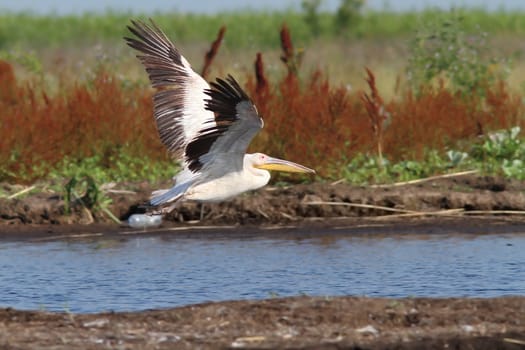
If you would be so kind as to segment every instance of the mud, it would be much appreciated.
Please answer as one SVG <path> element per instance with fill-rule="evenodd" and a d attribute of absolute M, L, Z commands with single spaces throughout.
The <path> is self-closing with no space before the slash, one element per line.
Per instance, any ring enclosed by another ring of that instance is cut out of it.
<path fill-rule="evenodd" d="M 164 220 L 165 226 L 181 225 L 195 223 L 219 225 L 255 225 L 288 224 L 306 220 L 328 220 L 336 218 L 418 218 L 432 216 L 448 217 L 469 216 L 492 216 L 505 217 L 520 221 L 525 218 L 525 182 L 509 181 L 492 177 L 467 175 L 450 178 L 444 178 L 400 186 L 362 187 L 339 184 L 318 183 L 280 187 L 269 187 L 240 196 L 224 203 L 210 204 L 185 203 L 166 216 Z M 109 216 L 96 206 L 88 210 L 78 202 L 72 204 L 72 212 L 66 215 L 63 194 L 42 191 L 12 199 L 0 198 L 0 229 L 15 225 L 53 225 L 111 223 Z M 125 221 L 131 214 L 145 211 L 143 206 L 147 201 L 152 189 L 159 188 L 146 183 L 122 183 L 108 189 L 107 196 L 112 199 L 108 209 L 118 218 Z M 3 188 L 5 193 L 16 193 L 20 188 L 4 184 Z"/>
<path fill-rule="evenodd" d="M 295 349 L 522 349 L 525 345 L 525 297 L 510 297 L 494 299 L 374 299 L 359 297 L 297 297 L 257 301 L 236 301 L 195 305 L 172 309 L 127 313 L 107 313 L 78 315 L 65 313 L 53 313 L 0 309 L 0 348 L 7 349 L 49 348 L 56 349 L 220 349 L 224 348 L 269 349 L 284 348 Z"/>

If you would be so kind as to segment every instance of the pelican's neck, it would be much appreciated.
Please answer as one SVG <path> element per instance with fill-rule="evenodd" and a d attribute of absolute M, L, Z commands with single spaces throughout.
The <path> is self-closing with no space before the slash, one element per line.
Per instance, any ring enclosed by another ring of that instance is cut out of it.
<path fill-rule="evenodd" d="M 254 167 L 255 159 L 255 154 L 245 154 L 244 159 L 244 173 L 248 176 L 253 177 L 253 182 L 257 184 L 257 188 L 265 186 L 269 181 L 271 176 L 269 171 L 261 169 Z"/>

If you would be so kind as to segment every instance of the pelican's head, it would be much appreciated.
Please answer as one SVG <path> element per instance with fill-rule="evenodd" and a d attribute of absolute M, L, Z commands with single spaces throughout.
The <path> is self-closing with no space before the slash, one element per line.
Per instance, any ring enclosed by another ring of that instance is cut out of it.
<path fill-rule="evenodd" d="M 280 171 L 285 172 L 308 173 L 315 173 L 315 170 L 311 169 L 299 164 L 284 160 L 276 158 L 274 158 L 262 153 L 255 153 L 250 155 L 253 167 L 259 169 Z"/>

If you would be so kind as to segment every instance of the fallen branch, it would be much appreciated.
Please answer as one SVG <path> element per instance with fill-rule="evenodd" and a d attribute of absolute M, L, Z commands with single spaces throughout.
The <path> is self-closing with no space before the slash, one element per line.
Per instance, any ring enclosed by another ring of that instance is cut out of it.
<path fill-rule="evenodd" d="M 509 343 L 520 345 L 525 345 L 525 340 L 516 339 L 510 338 L 503 338 L 503 341 Z"/>
<path fill-rule="evenodd" d="M 96 232 L 98 233 L 93 233 L 71 234 L 57 235 L 46 237 L 37 238 L 30 240 L 33 242 L 52 241 L 56 240 L 71 239 L 82 239 L 94 237 L 99 237 L 104 235 L 104 233 L 100 232 Z"/>
<path fill-rule="evenodd" d="M 462 214 L 469 215 L 525 215 L 525 211 L 517 210 L 468 210 L 470 211 L 466 211 Z"/>
<path fill-rule="evenodd" d="M 461 209 L 453 209 L 441 210 L 437 211 L 423 212 L 424 211 L 419 212 L 400 214 L 385 215 L 374 217 L 374 219 L 385 219 L 400 218 L 413 217 L 436 216 L 456 216 L 460 215 L 464 213 L 464 209 L 460 208 Z"/>
<path fill-rule="evenodd" d="M 22 190 L 7 197 L 9 199 L 13 199 L 21 195 L 31 191 L 32 190 L 37 186 L 33 185 L 32 186 L 25 188 Z"/>
<path fill-rule="evenodd" d="M 330 185 L 334 186 L 347 181 L 346 180 L 345 178 L 344 178 L 342 178 L 340 179 L 330 183 Z"/>
<path fill-rule="evenodd" d="M 105 206 L 101 206 L 101 210 L 107 214 L 110 218 L 111 219 L 117 224 L 121 224 L 121 220 L 120 220 Z"/>
<path fill-rule="evenodd" d="M 264 211 L 259 208 L 257 208 L 257 212 L 267 219 L 269 219 L 269 217 Z"/>
<path fill-rule="evenodd" d="M 425 178 L 412 180 L 403 182 L 401 182 L 390 184 L 371 185 L 368 187 L 375 188 L 379 188 L 392 187 L 408 185 L 420 183 L 439 179 L 455 177 L 466 175 L 474 174 L 480 172 L 477 170 L 470 170 L 466 171 L 460 172 L 438 175 Z"/>
<path fill-rule="evenodd" d="M 354 203 L 340 202 L 313 201 L 302 203 L 306 205 L 321 205 L 342 206 L 372 209 L 400 213 L 398 214 L 384 215 L 375 217 L 375 219 L 392 218 L 432 216 L 450 216 L 473 215 L 525 215 L 525 211 L 515 210 L 472 210 L 466 211 L 465 209 L 461 208 L 450 209 L 434 211 L 419 211 L 400 209 L 393 208 L 375 205 Z"/>
<path fill-rule="evenodd" d="M 135 191 L 127 190 L 109 189 L 108 190 L 104 190 L 104 192 L 108 193 L 119 194 L 125 194 L 134 195 L 138 193 Z"/>
<path fill-rule="evenodd" d="M 415 214 L 420 212 L 410 210 L 398 209 L 394 208 L 375 205 L 365 204 L 354 203 L 342 202 L 335 202 L 315 201 L 310 202 L 306 202 L 301 204 L 310 205 L 321 205 L 342 206 L 371 209 L 380 210 L 394 212 L 410 214 Z"/>

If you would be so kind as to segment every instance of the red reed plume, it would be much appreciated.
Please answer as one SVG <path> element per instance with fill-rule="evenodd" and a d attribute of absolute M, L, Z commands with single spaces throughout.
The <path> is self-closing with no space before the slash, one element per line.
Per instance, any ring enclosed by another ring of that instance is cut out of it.
<path fill-rule="evenodd" d="M 291 37 L 290 32 L 286 24 L 283 24 L 280 32 L 281 46 L 283 53 L 281 56 L 281 61 L 285 63 L 288 69 L 288 77 L 297 76 L 298 71 L 302 55 L 295 52 L 292 41 Z"/>
<path fill-rule="evenodd" d="M 216 39 L 212 44 L 210 48 L 207 52 L 205 56 L 205 61 L 202 69 L 201 74 L 204 79 L 206 79 L 207 75 L 208 75 L 209 69 L 220 47 L 226 30 L 226 26 L 222 26 L 219 31 Z"/>
<path fill-rule="evenodd" d="M 256 93 L 259 95 L 266 95 L 268 91 L 268 82 L 265 76 L 263 63 L 262 59 L 262 55 L 259 51 L 256 56 L 256 60 L 254 66 L 255 70 L 256 84 Z"/>
<path fill-rule="evenodd" d="M 366 80 L 371 91 L 370 95 L 366 93 L 361 93 L 361 99 L 363 102 L 369 117 L 376 145 L 379 164 L 381 167 L 383 163 L 382 149 L 383 151 L 383 129 L 384 123 L 387 118 L 388 114 L 385 109 L 383 101 L 377 89 L 375 81 L 375 77 L 373 73 L 369 68 L 365 67 L 367 74 Z"/>

